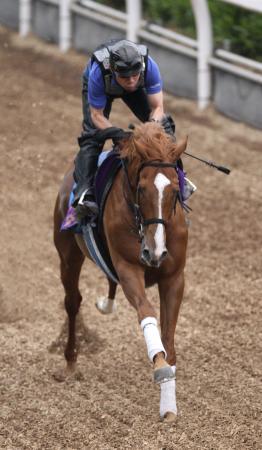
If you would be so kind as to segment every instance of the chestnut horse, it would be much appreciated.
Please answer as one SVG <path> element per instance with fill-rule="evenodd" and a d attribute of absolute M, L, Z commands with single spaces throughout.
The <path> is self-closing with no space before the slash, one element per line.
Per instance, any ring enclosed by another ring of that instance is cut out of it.
<path fill-rule="evenodd" d="M 160 125 L 150 122 L 138 126 L 128 138 L 120 143 L 120 156 L 124 165 L 116 176 L 105 205 L 103 220 L 104 233 L 109 252 L 121 286 L 127 299 L 136 310 L 139 322 L 144 335 L 149 358 L 153 365 L 154 380 L 161 385 L 160 416 L 168 420 L 173 420 L 176 414 L 175 378 L 176 358 L 174 346 L 174 335 L 184 288 L 184 269 L 186 257 L 187 237 L 187 229 L 183 209 L 179 200 L 179 186 L 176 168 L 176 162 L 186 148 L 187 140 L 177 143 L 165 133 Z M 85 257 L 90 257 L 81 235 L 77 235 L 70 231 L 59 231 L 67 210 L 69 195 L 73 185 L 72 170 L 65 176 L 56 202 L 54 219 L 55 223 L 54 240 L 61 262 L 61 277 L 65 292 L 65 306 L 69 320 L 69 334 L 65 352 L 68 370 L 74 370 L 77 357 L 75 342 L 75 320 L 82 299 L 78 285 L 81 268 Z M 146 287 L 158 284 L 160 300 L 160 315 L 161 337 L 157 325 L 157 315 L 146 295 Z M 111 312 L 117 284 L 109 280 L 109 288 L 108 297 L 97 306 L 103 313 Z"/>

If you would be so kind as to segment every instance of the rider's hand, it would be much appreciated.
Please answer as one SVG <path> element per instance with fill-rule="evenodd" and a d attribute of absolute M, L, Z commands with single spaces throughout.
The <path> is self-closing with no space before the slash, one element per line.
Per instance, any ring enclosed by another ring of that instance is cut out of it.
<path fill-rule="evenodd" d="M 164 115 L 162 119 L 161 120 L 157 120 L 153 118 L 149 119 L 149 122 L 156 122 L 160 124 L 164 129 L 164 131 L 168 134 L 173 136 L 175 133 L 175 124 L 171 116 L 169 115 Z"/>

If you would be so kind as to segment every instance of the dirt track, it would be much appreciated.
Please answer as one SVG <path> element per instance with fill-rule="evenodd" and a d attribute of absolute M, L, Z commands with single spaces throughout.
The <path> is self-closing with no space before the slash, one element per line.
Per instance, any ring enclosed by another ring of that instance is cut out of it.
<path fill-rule="evenodd" d="M 262 449 L 259 413 L 261 404 L 261 323 L 260 308 L 262 285 L 261 241 L 262 231 L 262 132 L 224 118 L 211 108 L 205 113 L 198 113 L 195 103 L 166 96 L 167 110 L 175 114 L 179 136 L 189 132 L 191 151 L 232 167 L 232 174 L 227 177 L 185 157 L 184 161 L 190 178 L 198 185 L 198 191 L 189 202 L 192 208 L 185 295 L 176 333 L 178 356 L 177 391 L 179 418 L 174 427 L 160 423 L 158 418 L 159 398 L 158 388 L 151 383 L 151 370 L 135 313 L 128 304 L 119 288 L 117 298 L 119 311 L 112 317 L 101 316 L 94 306 L 96 297 L 105 294 L 106 282 L 103 276 L 90 262 L 86 262 L 81 281 L 82 292 L 84 299 L 78 332 L 80 346 L 79 371 L 75 378 L 59 384 L 51 376 L 63 362 L 63 347 L 65 339 L 65 314 L 63 310 L 63 291 L 59 280 L 58 259 L 52 243 L 52 211 L 58 186 L 68 164 L 74 156 L 81 122 L 80 77 L 86 58 L 73 52 L 61 57 L 57 49 L 30 38 L 22 42 L 17 35 L 0 28 L 0 83 L 1 105 L 0 138 L 1 207 L 0 352 L 0 449 L 176 450 Z M 133 119 L 121 103 L 116 103 L 112 117 L 113 124 L 125 127 Z M 156 290 L 151 289 L 148 294 L 156 306 L 158 301 Z"/>

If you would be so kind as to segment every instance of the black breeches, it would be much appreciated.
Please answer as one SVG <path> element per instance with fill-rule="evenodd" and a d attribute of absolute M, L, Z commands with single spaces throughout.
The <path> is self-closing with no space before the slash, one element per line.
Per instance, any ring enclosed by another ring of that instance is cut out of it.
<path fill-rule="evenodd" d="M 95 136 L 97 129 L 92 120 L 87 97 L 88 87 L 88 81 L 84 76 L 83 80 L 82 97 L 83 119 L 82 125 L 83 129 L 82 133 L 78 140 L 80 148 L 75 160 L 74 180 L 78 184 L 74 190 L 76 200 L 78 198 L 85 189 L 92 190 L 94 177 L 97 167 L 97 163 L 100 152 L 101 153 L 103 146 L 96 141 Z M 112 102 L 108 101 L 104 113 L 105 117 L 109 117 Z"/>

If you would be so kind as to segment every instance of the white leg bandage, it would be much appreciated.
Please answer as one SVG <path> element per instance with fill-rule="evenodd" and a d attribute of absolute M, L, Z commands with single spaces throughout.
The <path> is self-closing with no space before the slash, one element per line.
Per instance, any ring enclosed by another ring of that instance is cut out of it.
<path fill-rule="evenodd" d="M 141 321 L 141 326 L 145 339 L 147 347 L 148 355 L 149 358 L 152 363 L 153 359 L 156 354 L 160 352 L 163 352 L 166 358 L 166 352 L 163 346 L 157 326 L 157 322 L 156 318 L 152 317 L 147 317 Z"/>
<path fill-rule="evenodd" d="M 160 397 L 160 416 L 162 419 L 167 412 L 172 412 L 177 415 L 176 396 L 176 380 L 174 379 L 167 382 L 160 384 L 160 390 L 161 388 Z M 175 375 L 176 370 L 176 366 L 172 366 L 172 369 Z"/>

